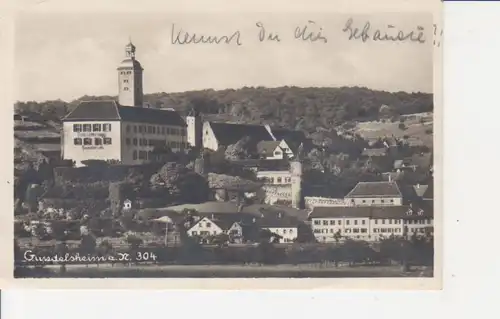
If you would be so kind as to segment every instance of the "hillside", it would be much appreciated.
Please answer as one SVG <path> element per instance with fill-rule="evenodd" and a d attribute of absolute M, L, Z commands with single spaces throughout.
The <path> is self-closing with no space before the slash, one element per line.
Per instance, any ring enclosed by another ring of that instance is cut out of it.
<path fill-rule="evenodd" d="M 145 95 L 145 102 L 155 108 L 172 108 L 184 115 L 194 108 L 200 111 L 206 120 L 267 124 L 303 130 L 318 144 L 329 146 L 361 138 L 368 141 L 381 137 L 394 136 L 407 139 L 409 143 L 416 145 L 424 145 L 432 149 L 432 124 L 433 94 L 377 91 L 359 87 L 318 88 L 281 87 L 277 88 L 245 87 L 240 89 L 194 91 L 179 93 L 154 93 Z M 28 120 L 15 127 L 15 137 L 19 152 L 27 158 L 45 157 L 49 154 L 56 155 L 59 149 L 60 119 L 73 109 L 81 101 L 86 100 L 115 98 L 111 96 L 84 96 L 76 100 L 68 102 L 60 100 L 40 102 L 18 102 L 15 106 L 16 111 L 22 114 L 28 114 Z M 404 127 L 399 124 L 404 122 Z"/>

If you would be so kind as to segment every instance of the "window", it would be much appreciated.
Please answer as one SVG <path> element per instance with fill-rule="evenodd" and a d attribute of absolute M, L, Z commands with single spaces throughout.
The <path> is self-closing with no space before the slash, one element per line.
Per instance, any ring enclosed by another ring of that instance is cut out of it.
<path fill-rule="evenodd" d="M 275 151 L 274 154 L 276 156 L 282 155 L 283 154 L 279 151 Z"/>
<path fill-rule="evenodd" d="M 137 146 L 138 142 L 137 143 L 137 138 L 134 138 L 133 141 L 133 145 L 136 146 Z"/>
<path fill-rule="evenodd" d="M 351 199 L 351 203 L 355 203 L 355 200 L 353 199 Z"/>
<path fill-rule="evenodd" d="M 93 124 L 93 126 L 92 131 L 95 132 L 100 132 L 101 130 L 101 124 Z"/>
<path fill-rule="evenodd" d="M 367 229 L 365 228 L 361 228 L 360 231 L 361 229 L 361 233 L 367 233 Z"/>
<path fill-rule="evenodd" d="M 375 200 L 372 200 L 372 204 L 375 203 Z"/>
<path fill-rule="evenodd" d="M 149 146 L 153 146 L 154 144 L 154 140 L 150 140 L 152 139 L 148 140 L 148 144 Z"/>
<path fill-rule="evenodd" d="M 362 225 L 365 225 L 366 221 L 364 220 L 361 221 Z"/>
<path fill-rule="evenodd" d="M 128 91 L 130 89 L 128 87 L 124 87 L 124 91 Z"/>
<path fill-rule="evenodd" d="M 127 125 L 126 127 L 126 131 L 128 134 L 131 130 L 131 129 L 130 125 Z"/>
<path fill-rule="evenodd" d="M 94 141 L 95 145 L 102 145 L 102 139 L 100 138 L 95 138 Z"/>
<path fill-rule="evenodd" d="M 125 139 L 126 145 L 130 145 L 130 138 L 127 138 Z"/>
<path fill-rule="evenodd" d="M 209 228 L 211 227 L 211 223 L 210 222 L 206 222 L 206 227 Z"/>
<path fill-rule="evenodd" d="M 193 231 L 192 234 L 194 236 L 198 235 L 197 234 L 197 231 Z"/>
<path fill-rule="evenodd" d="M 141 124 L 139 127 L 139 133 L 143 133 L 143 127 Z"/>
<path fill-rule="evenodd" d="M 383 219 L 381 220 L 382 224 L 385 224 L 385 219 Z"/>
<path fill-rule="evenodd" d="M 287 229 L 283 229 L 283 234 L 286 234 L 287 233 Z"/>
<path fill-rule="evenodd" d="M 82 139 L 80 138 L 74 138 L 74 145 L 82 145 Z"/>
<path fill-rule="evenodd" d="M 142 139 L 142 143 L 144 143 L 141 145 L 147 146 L 148 144 L 147 139 L 143 138 L 145 139 Z"/>
<path fill-rule="evenodd" d="M 392 219 L 388 219 L 388 224 L 392 224 Z"/>
<path fill-rule="evenodd" d="M 330 231 L 330 233 L 334 233 L 335 232 L 334 229 L 331 228 Z"/>
<path fill-rule="evenodd" d="M 392 199 L 389 201 L 392 203 L 395 201 Z"/>
<path fill-rule="evenodd" d="M 319 220 L 314 220 L 314 225 L 320 225 L 321 223 L 321 221 Z"/>
<path fill-rule="evenodd" d="M 124 79 L 123 82 L 125 83 L 129 83 L 128 79 Z"/>
<path fill-rule="evenodd" d="M 326 220 L 324 220 L 323 223 L 324 226 L 327 226 L 328 225 L 328 221 Z"/>
<path fill-rule="evenodd" d="M 345 222 L 346 225 L 350 225 L 350 220 L 346 220 L 346 224 Z"/>
<path fill-rule="evenodd" d="M 277 178 L 277 183 L 281 183 L 282 182 L 282 178 L 280 177 Z"/>
<path fill-rule="evenodd" d="M 139 151 L 139 156 L 137 157 L 141 160 L 144 160 L 146 157 L 146 152 L 144 151 Z"/>
<path fill-rule="evenodd" d="M 354 228 L 353 231 L 353 233 L 359 233 L 360 231 L 358 228 Z"/>
<path fill-rule="evenodd" d="M 83 132 L 91 132 L 91 124 L 83 124 Z"/>
<path fill-rule="evenodd" d="M 134 150 L 133 153 L 133 160 L 137 160 L 137 150 Z"/>
<path fill-rule="evenodd" d="M 152 134 L 156 134 L 156 128 L 154 125 L 152 128 Z"/>
<path fill-rule="evenodd" d="M 330 225 L 335 225 L 335 220 L 330 220 Z"/>
<path fill-rule="evenodd" d="M 111 124 L 109 123 L 105 123 L 107 124 L 103 124 L 103 131 L 106 132 L 110 132 L 111 130 Z"/>
<path fill-rule="evenodd" d="M 104 145 L 111 145 L 112 143 L 112 139 L 107 137 L 105 138 L 104 139 Z"/>
<path fill-rule="evenodd" d="M 153 127 L 149 126 L 147 128 L 147 132 L 148 134 L 152 134 L 153 132 Z"/>
<path fill-rule="evenodd" d="M 171 134 L 171 129 L 167 127 L 166 130 L 166 134 Z M 208 135 L 208 130 L 204 133 L 207 135 Z"/>
<path fill-rule="evenodd" d="M 152 160 L 152 151 L 148 151 L 147 155 L 147 159 Z"/>
<path fill-rule="evenodd" d="M 358 225 L 358 220 L 354 220 L 354 225 Z"/>
<path fill-rule="evenodd" d="M 139 145 L 142 146 L 143 146 L 143 139 L 139 139 Z"/>
<path fill-rule="evenodd" d="M 134 124 L 133 129 L 134 133 L 137 133 L 137 126 L 135 125 Z"/>
<path fill-rule="evenodd" d="M 384 203 L 386 201 L 382 199 L 381 202 L 382 203 Z"/>
<path fill-rule="evenodd" d="M 374 221 L 375 224 L 378 224 L 378 220 L 376 218 Z"/>
<path fill-rule="evenodd" d="M 92 139 L 90 138 L 84 138 L 83 143 L 84 141 L 84 145 L 92 145 Z"/>
<path fill-rule="evenodd" d="M 165 126 L 164 128 L 163 126 L 161 130 L 162 134 L 165 134 L 166 132 Z"/>
<path fill-rule="evenodd" d="M 80 124 L 73 124 L 73 132 L 81 132 L 82 130 L 82 125 Z"/>

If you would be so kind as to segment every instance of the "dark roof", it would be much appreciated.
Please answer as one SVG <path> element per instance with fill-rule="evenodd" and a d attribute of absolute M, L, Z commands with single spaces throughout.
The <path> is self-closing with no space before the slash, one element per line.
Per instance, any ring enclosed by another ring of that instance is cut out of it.
<path fill-rule="evenodd" d="M 309 216 L 311 218 L 367 218 L 409 219 L 428 218 L 433 217 L 433 209 L 430 207 L 422 210 L 421 214 L 419 214 L 420 208 L 407 206 L 336 206 L 334 207 L 314 207 Z M 412 213 L 409 214 L 410 208 Z"/>
<path fill-rule="evenodd" d="M 210 122 L 210 125 L 215 136 L 219 144 L 226 146 L 234 144 L 246 136 L 250 137 L 254 141 L 272 141 L 273 139 L 265 127 L 261 125 L 254 125 L 242 124 L 228 123 Z"/>
<path fill-rule="evenodd" d="M 425 199 L 433 199 L 434 197 L 434 187 L 433 182 L 429 184 L 425 192 L 423 193 L 422 198 Z"/>
<path fill-rule="evenodd" d="M 257 143 L 257 151 L 259 154 L 266 155 L 273 155 L 275 150 L 279 145 L 282 142 L 280 141 L 261 141 Z"/>
<path fill-rule="evenodd" d="M 378 182 L 359 182 L 346 196 L 346 198 L 365 197 L 387 197 L 402 196 L 399 188 L 396 182 L 391 182 L 382 181 Z"/>
<path fill-rule="evenodd" d="M 288 215 L 284 212 L 280 211 L 266 211 L 263 217 L 259 218 L 255 223 L 261 228 L 276 228 L 287 227 L 291 228 L 298 227 L 300 222 L 296 217 Z"/>
<path fill-rule="evenodd" d="M 182 118 L 177 112 L 150 108 L 121 106 L 115 100 L 97 100 L 93 101 L 83 101 L 70 113 L 62 121 L 90 121 L 95 120 L 124 121 L 145 123 L 165 125 L 186 126 L 186 124 Z"/>
<path fill-rule="evenodd" d="M 300 145 L 301 143 L 305 143 L 307 139 L 304 132 L 302 131 L 294 130 L 290 130 L 278 128 L 271 128 L 271 131 L 273 135 L 278 141 L 285 140 L 289 147 L 295 152 Z"/>

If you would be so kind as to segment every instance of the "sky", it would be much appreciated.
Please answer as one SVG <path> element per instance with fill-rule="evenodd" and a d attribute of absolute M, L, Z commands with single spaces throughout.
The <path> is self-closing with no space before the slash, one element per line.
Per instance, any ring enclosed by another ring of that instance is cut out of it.
<path fill-rule="evenodd" d="M 433 92 L 433 71 L 432 18 L 429 14 L 393 13 L 370 15 L 327 13 L 290 14 L 250 13 L 184 13 L 180 14 L 166 13 L 30 13 L 19 14 L 15 24 L 15 99 L 20 101 L 35 100 L 39 101 L 58 99 L 69 101 L 84 95 L 117 95 L 117 66 L 124 57 L 124 48 L 130 37 L 137 48 L 137 57 L 144 69 L 144 93 L 179 92 L 194 90 L 237 88 L 248 86 L 278 87 L 283 86 L 319 87 L 363 86 L 373 89 L 390 91 Z M 424 27 L 426 44 L 348 40 L 348 34 L 341 31 L 349 18 L 353 18 L 353 26 L 362 28 L 368 20 L 373 31 L 378 28 L 385 32 L 389 23 L 406 32 L 415 30 L 417 25 Z M 203 44 L 175 45 L 171 43 L 172 24 L 186 32 L 209 35 L 229 35 L 240 30 L 241 47 L 235 44 Z M 295 28 L 308 24 L 308 19 L 315 22 L 312 30 L 322 29 L 328 43 L 301 41 L 294 38 Z M 267 31 L 280 35 L 281 42 L 259 42 L 257 22 L 261 22 Z"/>

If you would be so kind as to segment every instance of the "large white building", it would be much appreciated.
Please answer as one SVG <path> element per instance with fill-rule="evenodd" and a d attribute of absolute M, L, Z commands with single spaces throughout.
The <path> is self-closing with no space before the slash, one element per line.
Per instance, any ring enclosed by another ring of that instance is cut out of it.
<path fill-rule="evenodd" d="M 403 236 L 422 235 L 433 232 L 433 211 L 431 207 L 421 208 L 414 208 L 407 206 L 339 206 L 335 207 L 314 207 L 309 216 L 311 220 L 311 225 L 315 238 L 320 242 L 333 242 L 347 238 L 368 241 L 375 241 L 392 236 Z"/>
<path fill-rule="evenodd" d="M 126 165 L 143 164 L 161 159 L 166 146 L 175 152 L 187 148 L 187 125 L 178 113 L 174 111 L 148 108 L 143 106 L 142 67 L 135 57 L 135 46 L 130 42 L 125 48 L 125 58 L 117 68 L 118 76 L 118 102 L 113 100 L 98 100 L 81 102 L 76 108 L 63 119 L 62 158 L 75 161 L 76 166 L 82 166 L 82 160 L 96 160 L 115 161 Z"/>

